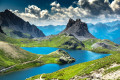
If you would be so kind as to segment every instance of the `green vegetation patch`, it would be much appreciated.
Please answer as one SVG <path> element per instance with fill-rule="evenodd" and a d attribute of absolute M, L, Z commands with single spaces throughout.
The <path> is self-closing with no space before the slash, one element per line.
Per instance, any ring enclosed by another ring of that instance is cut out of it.
<path fill-rule="evenodd" d="M 120 66 L 116 66 L 118 67 L 114 67 L 107 70 L 105 70 L 104 74 L 111 73 L 109 72 L 114 72 L 118 70 L 120 70 Z"/>

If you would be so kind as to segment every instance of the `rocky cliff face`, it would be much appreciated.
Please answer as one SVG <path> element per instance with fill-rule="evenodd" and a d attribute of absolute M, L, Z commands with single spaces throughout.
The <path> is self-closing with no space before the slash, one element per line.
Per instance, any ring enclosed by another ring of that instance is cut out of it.
<path fill-rule="evenodd" d="M 72 63 L 75 62 L 75 59 L 72 57 L 65 51 L 61 49 L 60 49 L 58 50 L 57 50 L 49 54 L 50 56 L 50 54 L 53 55 L 57 55 L 55 54 L 59 55 L 60 59 L 59 57 L 59 62 L 62 64 Z"/>
<path fill-rule="evenodd" d="M 19 33 L 23 33 L 21 34 L 25 36 L 28 35 L 30 35 L 28 36 L 33 38 L 38 37 L 44 37 L 45 36 L 43 32 L 36 27 L 35 25 L 31 25 L 29 22 L 25 22 L 24 20 L 20 18 L 10 11 L 8 10 L 3 11 L 5 12 L 0 12 L 0 25 L 3 29 L 4 32 L 4 30 L 8 32 L 5 32 L 12 35 L 13 34 L 19 36 Z M 15 34 L 12 32 L 20 32 L 16 34 Z"/>
<path fill-rule="evenodd" d="M 0 33 L 4 33 L 1 27 L 0 25 Z"/>
<path fill-rule="evenodd" d="M 69 35 L 72 35 L 76 37 L 77 39 L 81 41 L 84 40 L 92 38 L 95 38 L 88 30 L 87 24 L 83 22 L 82 23 L 80 19 L 77 19 L 75 22 L 73 19 L 69 19 L 69 21 L 64 31 L 63 31 L 59 34 L 66 33 Z"/>

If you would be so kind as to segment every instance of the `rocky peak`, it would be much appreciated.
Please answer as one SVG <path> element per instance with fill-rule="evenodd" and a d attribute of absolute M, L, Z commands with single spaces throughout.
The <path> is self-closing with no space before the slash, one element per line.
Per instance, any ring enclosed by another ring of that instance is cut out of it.
<path fill-rule="evenodd" d="M 9 10 L 7 9 L 3 12 L 8 13 L 13 13 Z"/>
<path fill-rule="evenodd" d="M 76 19 L 76 22 L 81 22 L 81 19 Z"/>
<path fill-rule="evenodd" d="M 3 17 L 8 16 L 6 17 L 10 16 L 8 17 L 14 17 L 16 15 L 9 10 L 7 8 L 4 12 L 0 12 L 2 16 L 5 16 Z"/>
<path fill-rule="evenodd" d="M 67 33 L 69 36 L 70 34 L 75 36 L 78 40 L 82 40 L 81 41 L 86 39 L 95 38 L 91 33 L 89 33 L 88 29 L 87 24 L 81 21 L 81 19 L 76 19 L 76 21 L 72 20 L 74 19 L 69 19 L 69 21 L 64 31 L 63 31 L 59 34 L 63 33 Z"/>
<path fill-rule="evenodd" d="M 65 30 L 69 29 L 75 22 L 74 20 L 70 18 L 66 28 Z"/>

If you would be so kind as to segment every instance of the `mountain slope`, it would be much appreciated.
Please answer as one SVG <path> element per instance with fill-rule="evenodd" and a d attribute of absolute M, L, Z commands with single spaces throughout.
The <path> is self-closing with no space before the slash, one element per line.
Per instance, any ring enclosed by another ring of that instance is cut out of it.
<path fill-rule="evenodd" d="M 33 54 L 24 50 L 9 43 L 0 41 L 0 70 L 3 68 L 7 67 L 20 63 L 32 60 L 36 59 L 38 56 L 39 55 Z"/>
<path fill-rule="evenodd" d="M 9 36 L 11 37 L 18 38 L 29 38 L 40 37 L 44 37 L 45 36 L 43 32 L 40 30 L 34 25 L 32 25 L 28 22 L 26 22 L 20 18 L 10 11 L 8 10 L 3 11 L 5 12 L 0 12 L 0 25 L 5 33 Z"/>
<path fill-rule="evenodd" d="M 75 21 L 73 19 L 69 19 L 69 21 L 66 27 L 60 34 L 65 33 L 69 34 L 67 35 L 72 35 L 76 37 L 77 39 L 81 41 L 84 40 L 92 38 L 96 38 L 90 33 L 89 34 L 88 28 L 86 23 L 80 21 L 82 20 L 78 19 Z"/>

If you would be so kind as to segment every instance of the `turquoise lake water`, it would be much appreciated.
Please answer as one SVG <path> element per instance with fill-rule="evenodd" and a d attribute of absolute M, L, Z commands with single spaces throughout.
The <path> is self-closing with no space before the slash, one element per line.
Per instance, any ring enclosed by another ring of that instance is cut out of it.
<path fill-rule="evenodd" d="M 76 64 L 90 61 L 102 58 L 111 55 L 109 54 L 105 54 L 95 53 L 90 51 L 80 50 L 70 50 L 62 49 L 66 51 L 67 51 L 70 55 L 76 59 L 76 62 L 69 64 L 62 65 L 54 64 L 48 64 L 38 67 L 37 67 L 26 69 L 19 71 L 14 72 L 3 75 L 0 76 L 0 80 L 25 80 L 25 79 L 30 77 L 33 76 L 40 74 L 47 73 L 51 73 L 66 67 L 71 66 Z M 48 54 L 59 49 L 59 48 L 43 47 L 32 47 L 28 48 L 26 47 L 22 47 L 22 49 L 23 49 L 36 54 Z"/>

